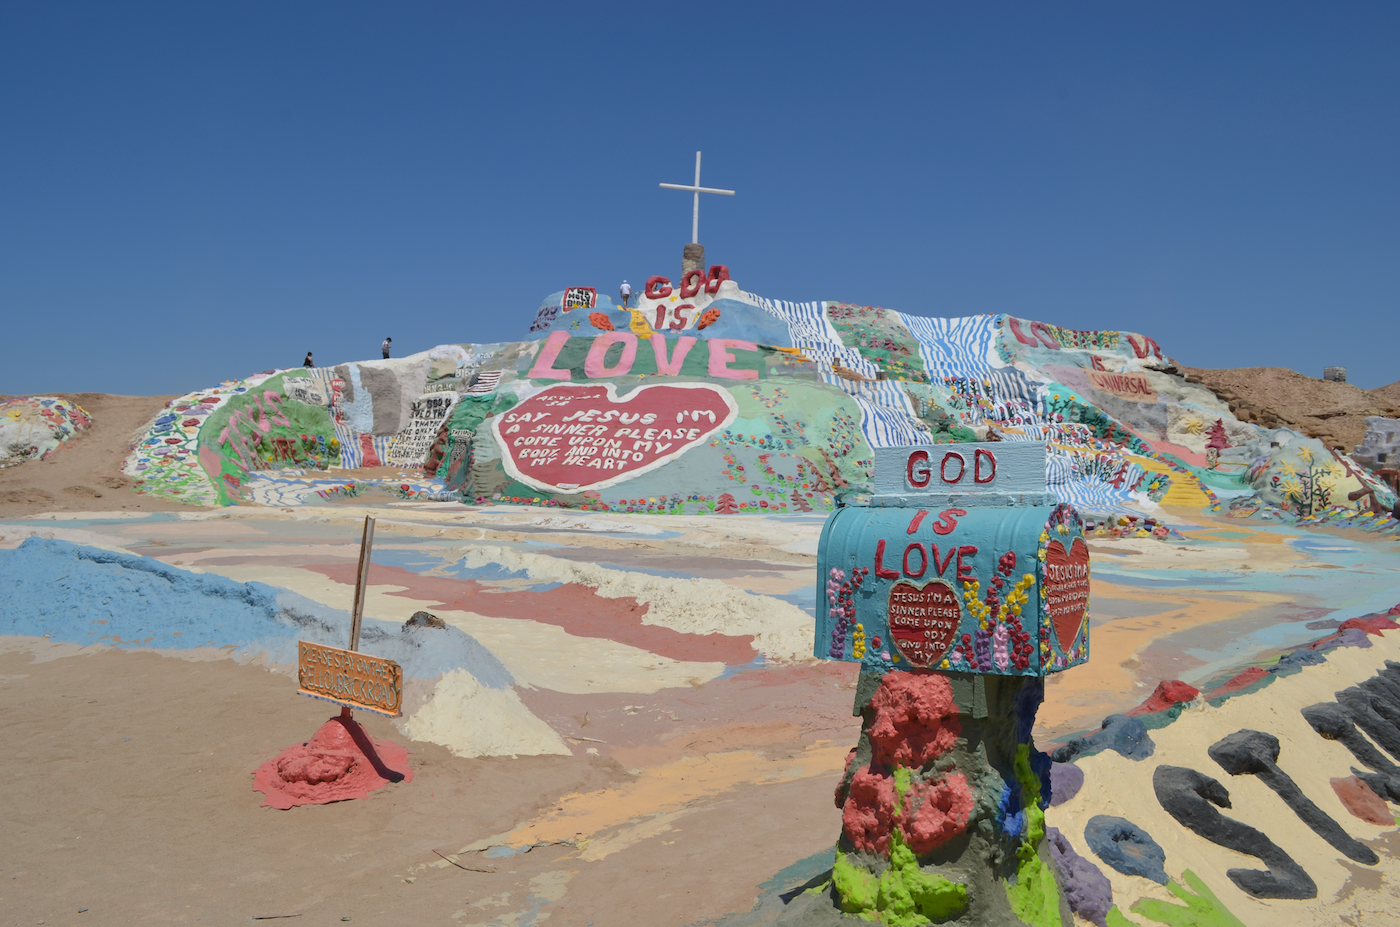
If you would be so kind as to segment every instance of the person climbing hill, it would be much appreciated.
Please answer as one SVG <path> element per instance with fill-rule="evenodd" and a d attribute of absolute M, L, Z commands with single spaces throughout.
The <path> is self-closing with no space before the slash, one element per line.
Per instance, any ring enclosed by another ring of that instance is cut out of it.
<path fill-rule="evenodd" d="M 314 366 L 313 355 L 311 351 L 308 351 L 302 365 L 305 368 L 313 368 Z"/>
<path fill-rule="evenodd" d="M 632 292 L 630 285 L 625 278 L 620 287 L 620 294 L 623 304 L 623 308 L 630 308 L 629 303 Z"/>
<path fill-rule="evenodd" d="M 386 337 L 382 343 L 381 347 L 382 351 L 382 355 L 385 360 L 390 358 L 392 337 Z"/>

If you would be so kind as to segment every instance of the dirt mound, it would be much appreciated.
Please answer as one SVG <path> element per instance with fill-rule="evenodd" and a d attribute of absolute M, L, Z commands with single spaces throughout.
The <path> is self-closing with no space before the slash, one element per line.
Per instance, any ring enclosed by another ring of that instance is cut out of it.
<path fill-rule="evenodd" d="M 1394 407 L 1400 407 L 1400 380 L 1389 385 L 1370 391 L 1370 395 L 1383 405 L 1388 405 Z"/>
<path fill-rule="evenodd" d="M 1260 367 L 1225 369 L 1207 369 L 1182 366 L 1180 370 L 1187 380 L 1204 385 L 1227 403 L 1237 418 L 1267 427 L 1287 427 L 1321 440 L 1329 447 L 1338 447 L 1349 453 L 1364 439 L 1366 416 L 1400 417 L 1400 382 L 1371 392 L 1349 384 L 1312 378 L 1286 368 Z"/>
<path fill-rule="evenodd" d="M 122 473 L 123 461 L 150 421 L 172 396 L 140 397 L 92 393 L 46 393 L 78 403 L 92 418 L 92 425 L 50 454 L 48 458 L 0 470 L 0 517 L 15 517 L 50 511 L 115 510 L 177 511 L 186 508 L 180 504 L 129 491 L 133 481 Z"/>

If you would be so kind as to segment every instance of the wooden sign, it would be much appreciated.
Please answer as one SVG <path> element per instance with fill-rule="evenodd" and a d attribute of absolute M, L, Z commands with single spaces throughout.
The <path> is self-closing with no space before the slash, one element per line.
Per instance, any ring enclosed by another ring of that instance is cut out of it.
<path fill-rule="evenodd" d="M 875 448 L 875 493 L 908 496 L 930 494 L 1009 494 L 1044 493 L 1047 488 L 1046 446 L 1040 442 L 968 443 Z"/>
<path fill-rule="evenodd" d="M 300 693 L 334 702 L 352 708 L 361 708 L 394 717 L 401 713 L 403 678 L 401 667 L 394 661 L 323 645 L 298 641 L 298 673 Z"/>

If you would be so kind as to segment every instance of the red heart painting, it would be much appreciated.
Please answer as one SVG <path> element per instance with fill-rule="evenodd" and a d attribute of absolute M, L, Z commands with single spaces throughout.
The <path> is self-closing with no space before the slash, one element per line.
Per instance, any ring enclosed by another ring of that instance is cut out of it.
<path fill-rule="evenodd" d="M 901 657 L 914 667 L 929 667 L 941 660 L 953 642 L 961 620 L 961 610 L 957 594 L 948 582 L 935 580 L 920 587 L 904 581 L 896 582 L 890 589 L 887 612 L 890 634 Z"/>
<path fill-rule="evenodd" d="M 1076 538 L 1068 554 L 1059 540 L 1053 539 L 1048 543 L 1044 571 L 1044 580 L 1048 614 L 1062 651 L 1068 653 L 1073 646 L 1086 612 L 1089 594 L 1089 553 L 1084 540 Z"/>
<path fill-rule="evenodd" d="M 733 422 L 738 408 L 727 390 L 707 383 L 685 383 L 639 387 L 620 399 L 613 384 L 557 385 L 541 391 L 491 421 L 507 472 L 522 483 L 543 491 L 568 493 L 609 487 L 660 467 L 707 440 L 711 434 Z"/>

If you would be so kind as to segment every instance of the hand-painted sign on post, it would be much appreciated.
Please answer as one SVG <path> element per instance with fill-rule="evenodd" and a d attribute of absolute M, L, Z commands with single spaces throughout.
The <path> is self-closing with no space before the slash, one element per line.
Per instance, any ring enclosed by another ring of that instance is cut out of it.
<path fill-rule="evenodd" d="M 366 516 L 360 550 L 355 596 L 352 608 L 349 650 L 302 641 L 298 641 L 298 676 L 300 693 L 344 705 L 342 716 L 349 720 L 350 709 L 358 707 L 393 717 L 401 713 L 403 677 L 401 667 L 395 661 L 359 653 L 362 618 L 376 519 Z"/>
<path fill-rule="evenodd" d="M 827 520 L 818 550 L 820 580 L 816 656 L 864 663 L 869 671 L 916 668 L 996 675 L 1046 675 L 1086 661 L 1089 561 L 1081 520 L 1070 505 L 1055 505 L 1046 490 L 1046 447 L 1027 441 L 876 449 L 875 494 L 866 506 L 843 506 Z"/>
<path fill-rule="evenodd" d="M 393 717 L 401 714 L 402 694 L 402 670 L 396 662 L 352 651 L 301 641 L 298 645 L 298 676 L 300 693 L 334 702 L 348 707 L 365 709 Z"/>

